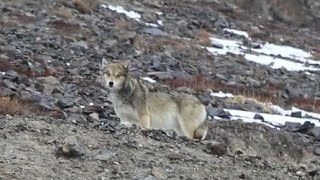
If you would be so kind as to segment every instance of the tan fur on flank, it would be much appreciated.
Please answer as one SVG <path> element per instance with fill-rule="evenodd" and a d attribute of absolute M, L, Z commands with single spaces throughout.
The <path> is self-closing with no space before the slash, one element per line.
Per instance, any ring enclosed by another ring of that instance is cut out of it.
<path fill-rule="evenodd" d="M 180 136 L 184 136 L 195 139 L 205 139 L 208 130 L 207 123 L 207 114 L 204 105 L 194 96 L 186 94 L 169 93 L 158 91 L 152 91 L 140 80 L 138 80 L 130 76 L 128 68 L 129 62 L 123 62 L 109 63 L 103 59 L 102 64 L 102 81 L 104 86 L 110 90 L 110 100 L 112 101 L 116 114 L 120 119 L 122 124 L 129 126 L 135 124 L 144 129 L 154 129 L 173 130 Z"/>

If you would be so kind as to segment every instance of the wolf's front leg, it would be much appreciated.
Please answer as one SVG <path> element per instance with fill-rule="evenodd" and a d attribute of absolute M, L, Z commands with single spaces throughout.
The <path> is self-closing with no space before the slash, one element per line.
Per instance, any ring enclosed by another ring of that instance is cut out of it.
<path fill-rule="evenodd" d="M 139 107 L 137 110 L 139 123 L 142 129 L 149 129 L 150 127 L 150 115 L 148 110 L 146 106 L 141 106 L 143 107 Z"/>

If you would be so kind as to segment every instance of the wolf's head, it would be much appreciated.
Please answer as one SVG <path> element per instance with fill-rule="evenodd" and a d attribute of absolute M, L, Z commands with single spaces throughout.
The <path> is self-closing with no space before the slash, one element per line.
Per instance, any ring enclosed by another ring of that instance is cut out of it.
<path fill-rule="evenodd" d="M 102 77 L 101 78 L 103 85 L 112 91 L 120 90 L 122 88 L 128 77 L 129 65 L 129 61 L 119 62 L 112 63 L 108 63 L 104 58 L 102 61 L 102 66 L 101 73 Z"/>

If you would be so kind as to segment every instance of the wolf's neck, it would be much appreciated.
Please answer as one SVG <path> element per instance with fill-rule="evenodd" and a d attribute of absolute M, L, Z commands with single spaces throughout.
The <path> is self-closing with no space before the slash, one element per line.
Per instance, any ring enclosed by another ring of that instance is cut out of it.
<path fill-rule="evenodd" d="M 113 92 L 115 96 L 116 95 L 119 98 L 129 98 L 133 93 L 135 89 L 134 84 L 134 79 L 130 76 L 129 75 L 126 79 L 125 83 L 123 84 L 122 88 L 117 91 Z"/>

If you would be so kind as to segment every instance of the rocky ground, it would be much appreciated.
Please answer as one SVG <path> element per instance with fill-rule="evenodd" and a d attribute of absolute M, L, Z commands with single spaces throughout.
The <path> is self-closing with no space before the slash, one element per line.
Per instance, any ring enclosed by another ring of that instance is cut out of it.
<path fill-rule="evenodd" d="M 0 94 L 1 99 L 0 140 L 0 179 L 158 179 L 306 179 L 319 178 L 320 129 L 309 123 L 301 125 L 289 123 L 284 127 L 276 129 L 257 124 L 229 121 L 230 115 L 221 108 L 226 108 L 275 113 L 257 101 L 269 101 L 283 107 L 295 106 L 305 110 L 320 112 L 319 93 L 319 71 L 300 72 L 278 69 L 248 61 L 243 56 L 234 54 L 214 55 L 206 50 L 202 46 L 220 46 L 212 43 L 209 38 L 213 36 L 238 39 L 250 47 L 266 41 L 279 44 L 292 46 L 313 52 L 314 59 L 320 59 L 319 42 L 319 30 L 314 22 L 318 19 L 317 3 L 306 3 L 312 10 L 305 18 L 315 20 L 305 24 L 291 19 L 298 18 L 287 13 L 300 6 L 280 6 L 281 14 L 269 13 L 275 11 L 276 4 L 266 5 L 269 11 L 260 12 L 259 8 L 265 7 L 255 1 L 252 11 L 247 10 L 248 4 L 213 0 L 199 1 L 183 0 L 179 1 L 143 0 L 126 1 L 96 0 L 85 1 L 49 0 L 28 1 L 18 0 L 10 1 L 4 0 L 0 3 Z M 117 59 L 130 59 L 132 76 L 138 77 L 149 76 L 158 82 L 153 85 L 163 84 L 167 90 L 183 91 L 197 95 L 206 106 L 210 116 L 224 118 L 224 120 L 210 120 L 210 132 L 205 141 L 199 142 L 177 137 L 172 133 L 151 130 L 145 131 L 121 127 L 98 77 L 102 57 L 111 61 Z M 216 91 L 225 91 L 245 98 L 229 100 L 210 96 L 209 89 Z M 248 32 L 252 40 L 227 32 L 223 28 L 241 29 Z M 112 10 L 116 5 L 132 11 L 130 17 Z M 305 66 L 320 67 L 316 64 L 309 64 Z M 283 1 L 271 1 L 278 4 Z"/>

